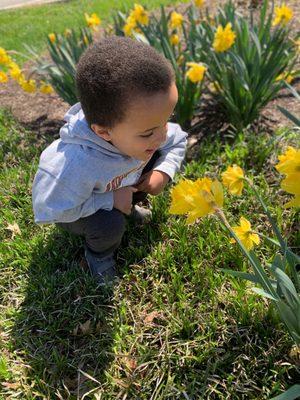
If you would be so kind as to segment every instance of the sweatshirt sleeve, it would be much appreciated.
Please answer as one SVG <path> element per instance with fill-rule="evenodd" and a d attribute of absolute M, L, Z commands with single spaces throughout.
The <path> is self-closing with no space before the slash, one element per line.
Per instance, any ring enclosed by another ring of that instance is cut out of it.
<path fill-rule="evenodd" d="M 164 172 L 172 179 L 177 171 L 178 171 L 183 160 L 185 155 L 187 140 L 187 133 L 183 131 L 179 125 L 174 123 L 169 123 L 168 126 L 167 140 L 165 142 L 159 149 L 161 155 L 155 163 L 153 170 L 156 170 Z"/>
<path fill-rule="evenodd" d="M 32 194 L 34 217 L 36 223 L 41 224 L 60 222 L 72 222 L 80 218 L 86 217 L 94 213 L 99 209 L 111 210 L 113 207 L 113 192 L 102 192 L 95 190 L 91 182 L 83 180 L 80 185 L 77 179 L 76 186 L 72 185 L 72 181 L 68 182 L 59 179 L 49 171 L 39 167 L 33 183 Z"/>

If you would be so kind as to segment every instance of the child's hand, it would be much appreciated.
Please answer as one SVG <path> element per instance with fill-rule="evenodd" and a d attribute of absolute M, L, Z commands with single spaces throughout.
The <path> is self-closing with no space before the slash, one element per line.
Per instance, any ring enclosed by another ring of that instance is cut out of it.
<path fill-rule="evenodd" d="M 166 173 L 160 171 L 152 170 L 142 175 L 139 181 L 135 186 L 139 191 L 142 191 L 153 195 L 157 195 L 162 192 L 162 191 L 168 182 L 169 182 L 170 178 Z"/>
<path fill-rule="evenodd" d="M 137 191 L 136 187 L 130 186 L 126 186 L 128 187 L 122 187 L 118 189 L 113 192 L 114 200 L 114 208 L 115 208 L 119 210 L 123 213 L 129 215 L 130 215 L 132 206 L 132 199 L 133 193 Z"/>

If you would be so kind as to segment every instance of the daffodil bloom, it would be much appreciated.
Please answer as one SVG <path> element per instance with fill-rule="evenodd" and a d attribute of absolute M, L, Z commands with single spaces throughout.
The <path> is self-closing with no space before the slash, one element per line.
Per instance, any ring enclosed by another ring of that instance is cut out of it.
<path fill-rule="evenodd" d="M 131 12 L 131 14 L 135 20 L 141 24 L 142 25 L 148 25 L 149 23 L 149 17 L 146 11 L 143 6 L 139 4 L 135 4 L 134 7 L 134 8 Z"/>
<path fill-rule="evenodd" d="M 279 156 L 278 155 L 279 162 L 275 167 L 277 170 L 279 172 L 286 175 L 296 173 L 300 173 L 300 150 L 296 149 L 291 146 L 289 146 L 285 152 L 285 153 Z"/>
<path fill-rule="evenodd" d="M 170 41 L 172 45 L 177 45 L 179 42 L 179 36 L 177 34 L 173 34 L 172 36 L 171 34 Z"/>
<path fill-rule="evenodd" d="M 36 84 L 35 80 L 31 79 L 27 80 L 25 79 L 21 79 L 20 78 L 19 83 L 23 90 L 27 92 L 32 93 L 36 91 Z"/>
<path fill-rule="evenodd" d="M 22 76 L 22 72 L 18 65 L 14 62 L 12 62 L 8 65 L 9 69 L 9 73 L 12 78 L 13 79 L 18 81 Z"/>
<path fill-rule="evenodd" d="M 41 84 L 40 88 L 40 92 L 44 94 L 50 94 L 54 92 L 54 91 L 53 87 L 49 84 L 45 83 L 47 82 L 42 81 Z"/>
<path fill-rule="evenodd" d="M 10 56 L 9 56 L 4 48 L 0 47 L 0 65 L 3 64 L 1 65 L 6 65 L 10 63 L 11 61 L 11 60 Z"/>
<path fill-rule="evenodd" d="M 127 17 L 126 22 L 126 23 L 123 28 L 123 33 L 124 31 L 125 36 L 131 36 L 133 31 L 135 30 L 137 26 L 137 22 L 134 16 L 134 15 L 131 14 Z"/>
<path fill-rule="evenodd" d="M 8 80 L 7 74 L 2 71 L 0 71 L 0 83 L 6 83 Z"/>
<path fill-rule="evenodd" d="M 205 0 L 194 0 L 195 5 L 200 8 L 203 7 L 203 6 L 205 2 Z"/>
<path fill-rule="evenodd" d="M 241 195 L 244 185 L 244 174 L 243 169 L 236 165 L 232 165 L 234 166 L 229 166 L 226 171 L 222 173 L 222 181 L 225 187 L 227 187 L 230 193 L 234 195 Z"/>
<path fill-rule="evenodd" d="M 275 81 L 277 81 L 284 80 L 285 82 L 290 84 L 293 81 L 294 77 L 292 73 L 290 74 L 286 73 L 282 73 L 276 77 Z"/>
<path fill-rule="evenodd" d="M 199 218 L 212 213 L 223 206 L 223 192 L 221 183 L 217 180 L 213 181 L 208 178 L 202 178 L 195 181 L 187 180 L 182 181 L 172 189 L 171 193 L 172 203 L 169 212 L 172 214 L 188 214 L 187 223 L 189 224 L 194 222 Z"/>
<path fill-rule="evenodd" d="M 193 62 L 189 62 L 188 61 L 187 66 L 190 67 L 186 74 L 187 78 L 194 83 L 197 83 L 202 81 L 204 77 L 204 74 L 207 69 L 206 67 L 200 64 Z"/>
<path fill-rule="evenodd" d="M 231 227 L 238 238 L 242 243 L 247 250 L 251 250 L 254 246 L 259 244 L 260 243 L 260 239 L 257 233 L 253 232 L 251 228 L 251 224 L 246 218 L 242 217 L 240 219 L 240 225 Z M 231 243 L 235 243 L 235 239 L 231 239 Z"/>
<path fill-rule="evenodd" d="M 213 44 L 213 47 L 216 52 L 223 52 L 229 49 L 234 44 L 236 36 L 235 32 L 232 31 L 232 27 L 231 23 L 227 23 L 227 24 L 224 29 L 220 24 L 217 28 L 217 31 L 216 31 Z"/>
<path fill-rule="evenodd" d="M 87 25 L 95 30 L 96 30 L 96 26 L 100 25 L 101 21 L 99 17 L 98 17 L 96 13 L 92 13 L 90 17 L 86 12 L 85 15 L 85 19 L 87 23 Z"/>
<path fill-rule="evenodd" d="M 56 39 L 56 37 L 55 33 L 51 33 L 47 35 L 49 36 L 48 37 L 51 42 L 51 43 L 55 43 Z"/>
<path fill-rule="evenodd" d="M 280 7 L 275 7 L 275 17 L 273 21 L 272 25 L 275 26 L 279 24 L 285 25 L 292 19 L 293 15 L 293 11 L 287 6 L 286 6 L 284 2 Z"/>
<path fill-rule="evenodd" d="M 175 11 L 174 10 L 171 14 L 170 19 L 170 28 L 172 29 L 181 28 L 184 19 L 182 14 L 178 13 Z"/>

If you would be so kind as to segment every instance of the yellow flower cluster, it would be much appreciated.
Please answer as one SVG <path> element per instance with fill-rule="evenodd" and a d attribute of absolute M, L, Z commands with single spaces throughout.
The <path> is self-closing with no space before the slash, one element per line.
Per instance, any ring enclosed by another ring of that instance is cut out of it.
<path fill-rule="evenodd" d="M 188 224 L 195 222 L 196 219 L 215 212 L 219 208 L 223 207 L 223 192 L 221 183 L 217 180 L 212 181 L 211 179 L 205 177 L 195 181 L 187 180 L 182 181 L 172 189 L 171 195 L 172 199 L 172 203 L 169 211 L 173 214 L 188 214 L 187 221 Z"/>
<path fill-rule="evenodd" d="M 280 24 L 284 26 L 292 19 L 293 15 L 293 13 L 291 9 L 284 3 L 279 7 L 275 7 L 275 17 L 273 21 L 272 25 L 275 26 Z"/>
<path fill-rule="evenodd" d="M 177 29 L 182 27 L 183 22 L 184 18 L 182 14 L 178 13 L 175 11 L 174 10 L 171 14 L 170 18 L 169 25 L 171 29 Z"/>
<path fill-rule="evenodd" d="M 288 73 L 282 73 L 276 77 L 275 81 L 278 81 L 283 80 L 287 83 L 289 84 L 293 81 L 294 77 L 294 73 L 293 70 L 290 74 Z"/>
<path fill-rule="evenodd" d="M 137 25 L 138 23 L 142 25 L 148 25 L 149 23 L 149 18 L 148 14 L 142 5 L 138 4 L 134 4 L 134 8 L 130 13 L 126 20 L 126 23 L 123 28 L 123 31 L 126 36 L 131 36 L 134 31 L 136 32 L 140 32 L 140 30 Z"/>
<path fill-rule="evenodd" d="M 275 167 L 280 173 L 286 175 L 286 176 L 281 183 L 281 188 L 287 192 L 296 196 L 292 200 L 285 204 L 285 208 L 294 207 L 300 207 L 300 150 L 289 146 L 284 154 L 278 156 L 279 162 Z"/>
<path fill-rule="evenodd" d="M 0 64 L 4 65 L 8 70 L 8 72 L 11 78 L 18 82 L 24 91 L 31 93 L 37 91 L 36 81 L 32 79 L 27 79 L 20 68 L 17 63 L 13 61 L 4 48 L 0 48 Z M 42 93 L 49 94 L 54 91 L 51 85 L 44 82 L 41 82 L 40 90 Z M 8 82 L 8 76 L 6 72 L 0 71 L 0 83 L 4 83 Z"/>
<path fill-rule="evenodd" d="M 94 30 L 97 30 L 98 25 L 102 24 L 100 19 L 96 13 L 92 13 L 90 16 L 86 13 L 84 14 L 87 25 Z"/>
<path fill-rule="evenodd" d="M 224 29 L 220 24 L 217 28 L 217 30 L 215 34 L 213 45 L 214 50 L 217 52 L 223 52 L 229 49 L 234 44 L 236 36 L 235 32 L 232 31 L 232 27 L 231 23 L 227 23 Z"/>
<path fill-rule="evenodd" d="M 252 250 L 252 248 L 260 243 L 260 239 L 258 235 L 255 231 L 253 231 L 251 227 L 251 224 L 246 218 L 242 217 L 240 219 L 240 225 L 234 226 L 232 228 L 234 232 L 239 239 L 247 250 Z M 231 243 L 235 243 L 235 239 L 231 239 Z"/>
<path fill-rule="evenodd" d="M 187 78 L 194 83 L 197 83 L 202 81 L 204 77 L 204 75 L 207 69 L 206 67 L 200 64 L 193 62 L 189 62 L 188 61 L 187 66 L 190 67 L 186 74 Z"/>
<path fill-rule="evenodd" d="M 222 181 L 224 185 L 232 195 L 241 195 L 244 185 L 244 173 L 242 169 L 238 166 L 234 164 L 233 166 L 229 166 L 226 171 L 222 173 Z"/>

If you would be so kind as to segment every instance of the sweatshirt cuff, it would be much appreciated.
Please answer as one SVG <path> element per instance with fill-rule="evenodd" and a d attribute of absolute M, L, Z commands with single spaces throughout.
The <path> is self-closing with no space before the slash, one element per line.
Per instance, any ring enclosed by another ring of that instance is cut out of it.
<path fill-rule="evenodd" d="M 157 165 L 152 169 L 155 170 L 160 171 L 165 173 L 169 176 L 172 181 L 177 170 L 177 168 L 172 164 L 167 162 L 163 162 L 163 163 Z"/>

